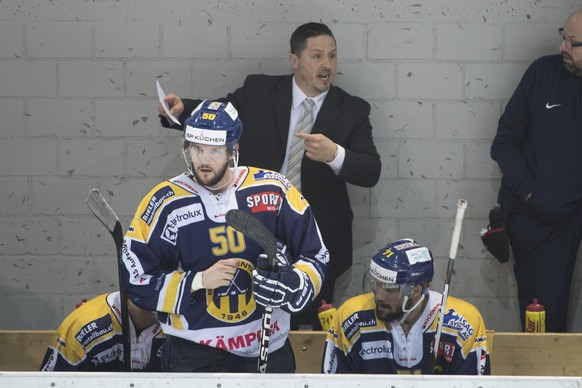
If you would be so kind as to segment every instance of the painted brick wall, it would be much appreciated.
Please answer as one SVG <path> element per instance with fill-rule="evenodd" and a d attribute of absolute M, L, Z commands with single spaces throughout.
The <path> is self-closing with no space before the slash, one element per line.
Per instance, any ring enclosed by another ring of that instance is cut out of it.
<path fill-rule="evenodd" d="M 241 85 L 246 73 L 289 73 L 287 54 L 289 35 L 300 23 L 318 19 L 330 25 L 336 36 L 340 61 L 336 84 L 371 102 L 375 139 L 384 164 L 380 182 L 372 189 L 350 187 L 354 213 L 354 267 L 338 281 L 338 303 L 360 291 L 362 274 L 371 256 L 389 240 L 411 236 L 431 248 L 438 260 L 434 288 L 441 291 L 449 248 L 456 200 L 462 197 L 469 201 L 450 294 L 476 303 L 490 328 L 500 331 L 519 330 L 515 285 L 510 266 L 497 263 L 484 249 L 478 235 L 496 198 L 500 175 L 497 165 L 489 159 L 489 146 L 503 108 L 528 64 L 536 57 L 557 52 L 558 29 L 579 0 L 441 0 L 346 1 L 326 0 L 273 2 L 265 1 L 54 0 L 49 2 L 0 0 L 0 302 L 0 329 L 54 329 L 81 298 L 117 289 L 117 278 L 112 239 L 88 210 L 84 200 L 90 188 L 99 187 L 127 226 L 141 197 L 159 181 L 185 169 L 179 153 L 179 133 L 161 128 L 157 119 L 155 79 L 167 90 L 182 96 L 219 97 Z M 573 329 L 581 331 L 580 274 L 576 274 L 572 304 Z"/>

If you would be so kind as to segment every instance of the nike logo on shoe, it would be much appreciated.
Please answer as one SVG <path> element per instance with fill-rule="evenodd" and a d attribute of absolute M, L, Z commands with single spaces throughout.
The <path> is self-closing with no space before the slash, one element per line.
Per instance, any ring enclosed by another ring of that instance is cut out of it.
<path fill-rule="evenodd" d="M 554 104 L 550 105 L 549 103 L 546 103 L 546 109 L 551 109 L 558 106 L 561 106 L 561 104 Z"/>

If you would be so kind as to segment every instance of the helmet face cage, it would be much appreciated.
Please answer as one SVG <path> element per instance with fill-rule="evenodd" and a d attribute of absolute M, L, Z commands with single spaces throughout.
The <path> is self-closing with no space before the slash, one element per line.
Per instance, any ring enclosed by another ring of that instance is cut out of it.
<path fill-rule="evenodd" d="M 238 163 L 238 141 L 242 132 L 242 124 L 238 116 L 238 112 L 230 102 L 226 103 L 208 100 L 204 100 L 201 104 L 199 104 L 185 122 L 182 148 L 185 160 L 189 170 L 192 174 L 192 159 L 190 153 L 190 143 L 213 146 L 227 146 L 231 167 L 235 167 Z"/>

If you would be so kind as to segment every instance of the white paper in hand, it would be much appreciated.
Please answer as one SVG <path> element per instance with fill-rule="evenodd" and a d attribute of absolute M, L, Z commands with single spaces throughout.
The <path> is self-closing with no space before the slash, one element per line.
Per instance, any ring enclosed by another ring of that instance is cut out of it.
<path fill-rule="evenodd" d="M 175 123 L 179 125 L 181 125 L 181 124 L 177 119 L 177 118 L 170 113 L 169 107 L 165 100 L 164 101 L 165 94 L 161 87 L 159 83 L 160 82 L 156 80 L 157 89 L 159 101 L 163 108 L 166 113 L 167 117 Z"/>

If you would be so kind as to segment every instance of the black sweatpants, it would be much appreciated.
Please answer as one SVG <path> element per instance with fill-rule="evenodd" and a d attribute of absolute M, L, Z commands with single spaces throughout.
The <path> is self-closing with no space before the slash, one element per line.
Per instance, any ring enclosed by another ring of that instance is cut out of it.
<path fill-rule="evenodd" d="M 522 331 L 525 327 L 525 311 L 528 304 L 532 303 L 533 298 L 537 298 L 540 304 L 544 305 L 546 313 L 546 332 L 567 332 L 568 307 L 572 280 L 576 260 L 576 256 L 582 237 L 582 226 L 578 216 L 573 216 L 567 220 L 555 223 L 545 223 L 534 217 L 522 214 L 510 213 L 508 219 L 507 228 L 515 259 L 514 272 L 517 284 Z"/>
<path fill-rule="evenodd" d="M 203 345 L 177 337 L 168 335 L 163 346 L 162 361 L 162 371 L 171 372 L 208 372 L 241 373 L 253 373 L 257 372 L 258 361 L 257 357 L 248 358 L 235 355 L 224 350 Z M 295 361 L 292 348 L 288 339 L 287 339 L 283 347 L 273 352 L 269 352 L 267 360 L 267 373 L 295 373 Z"/>

